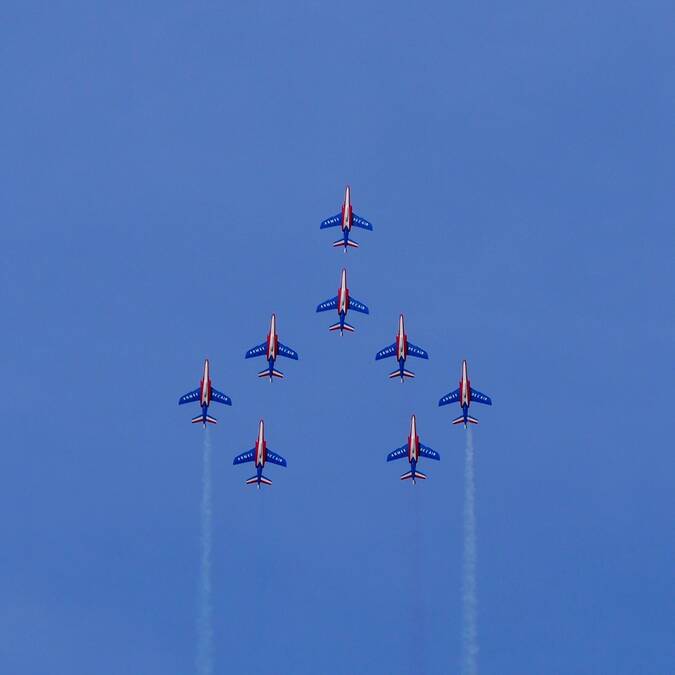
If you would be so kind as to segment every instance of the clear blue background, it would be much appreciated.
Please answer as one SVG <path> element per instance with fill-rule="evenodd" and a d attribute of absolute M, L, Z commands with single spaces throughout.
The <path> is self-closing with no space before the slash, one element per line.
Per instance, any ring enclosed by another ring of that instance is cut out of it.
<path fill-rule="evenodd" d="M 8 2 L 0 10 L 1 103 L 0 262 L 2 452 L 0 456 L 0 672 L 9 674 L 186 674 L 194 670 L 202 435 L 188 420 L 198 409 L 176 406 L 178 396 L 198 385 L 203 357 L 212 359 L 214 385 L 233 397 L 234 407 L 214 406 L 214 617 L 217 673 L 457 673 L 460 660 L 463 430 L 449 426 L 458 409 L 437 408 L 438 398 L 457 386 L 461 358 L 468 358 L 473 385 L 494 397 L 493 408 L 476 407 L 479 634 L 482 673 L 663 675 L 674 670 L 673 341 L 675 47 L 672 2 L 574 2 L 348 3 Z M 385 453 L 405 442 L 411 412 L 417 413 L 422 441 L 441 452 L 442 462 L 425 464 L 431 479 L 415 488 L 397 479 L 406 466 L 385 464 Z M 289 459 L 288 469 L 269 467 L 274 486 L 262 492 L 243 486 L 249 468 L 231 466 L 232 456 L 252 446 L 259 417 L 266 417 L 269 446 Z M 244 351 L 264 339 L 272 310 L 278 313 L 281 340 L 299 351 L 301 361 L 279 363 L 288 379 L 271 385 L 254 377 L 262 362 L 243 361 Z M 410 363 L 418 378 L 404 385 L 385 379 L 394 363 L 374 363 L 374 352 L 393 341 L 399 311 L 406 312 L 409 338 L 430 351 L 431 361 Z M 345 183 L 351 183 L 356 212 L 374 222 L 375 231 L 354 234 L 363 247 L 345 256 L 317 224 L 339 210 Z M 316 304 L 334 294 L 346 259 L 352 295 L 370 306 L 371 316 L 353 315 L 357 333 L 341 338 L 325 330 L 334 316 L 314 314 Z"/>

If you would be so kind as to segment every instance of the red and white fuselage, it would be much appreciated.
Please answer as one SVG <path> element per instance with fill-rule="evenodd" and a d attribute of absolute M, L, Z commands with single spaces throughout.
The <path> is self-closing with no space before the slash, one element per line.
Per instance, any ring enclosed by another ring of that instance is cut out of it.
<path fill-rule="evenodd" d="M 411 464 L 415 465 L 419 458 L 419 437 L 417 434 L 415 415 L 412 415 L 411 422 L 411 430 L 408 439 L 408 459 Z"/>
<path fill-rule="evenodd" d="M 352 227 L 353 219 L 353 212 L 351 202 L 350 186 L 347 186 L 345 192 L 345 199 L 342 208 L 342 214 L 341 227 L 342 231 L 350 231 Z"/>
<path fill-rule="evenodd" d="M 255 466 L 262 468 L 266 461 L 266 443 L 264 435 L 264 421 L 261 419 L 259 423 L 259 429 L 255 447 Z"/>
<path fill-rule="evenodd" d="M 349 308 L 349 290 L 347 287 L 347 272 L 343 267 L 341 277 L 341 284 L 338 290 L 338 304 L 337 308 L 338 314 L 345 315 Z"/>
<path fill-rule="evenodd" d="M 407 336 L 404 329 L 404 317 L 401 313 L 399 320 L 399 326 L 398 333 L 396 338 L 397 352 L 397 360 L 405 360 L 407 356 Z"/>
<path fill-rule="evenodd" d="M 211 382 L 209 372 L 209 362 L 206 358 L 204 365 L 203 377 L 200 383 L 200 406 L 207 406 L 210 404 L 211 396 Z"/>
<path fill-rule="evenodd" d="M 268 360 L 276 360 L 278 353 L 278 338 L 276 328 L 276 318 L 275 314 L 272 314 L 269 335 L 268 333 L 267 340 L 267 352 L 266 357 Z"/>
<path fill-rule="evenodd" d="M 461 378 L 459 384 L 459 402 L 462 407 L 470 405 L 471 399 L 471 392 L 470 381 L 468 377 L 468 370 L 467 361 L 463 359 L 462 365 Z"/>

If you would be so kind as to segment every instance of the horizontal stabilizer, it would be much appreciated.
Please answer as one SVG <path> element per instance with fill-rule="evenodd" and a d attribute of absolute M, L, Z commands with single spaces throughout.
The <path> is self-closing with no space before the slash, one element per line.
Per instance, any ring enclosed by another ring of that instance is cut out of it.
<path fill-rule="evenodd" d="M 413 472 L 409 471 L 405 473 L 399 478 L 402 480 L 413 479 L 413 481 L 418 478 L 423 480 L 427 478 L 426 475 L 418 471 Z"/>
<path fill-rule="evenodd" d="M 389 378 L 392 379 L 397 377 L 406 378 L 415 378 L 415 374 L 411 371 L 405 369 L 402 371 L 398 369 L 389 374 Z"/>
<path fill-rule="evenodd" d="M 478 424 L 478 420 L 474 417 L 468 416 L 467 415 L 466 422 L 463 415 L 458 417 L 452 421 L 452 424 L 455 425 L 462 423 L 466 425 L 466 423 L 476 424 Z"/>
<path fill-rule="evenodd" d="M 262 475 L 259 478 L 256 474 L 250 478 L 246 480 L 246 484 L 249 485 L 258 484 L 258 486 L 261 484 L 269 485 L 273 484 L 271 480 Z"/>
<path fill-rule="evenodd" d="M 343 331 L 354 332 L 355 328 L 346 322 L 342 324 L 338 323 L 331 325 L 329 328 L 330 331 L 334 331 L 338 330 Z"/>
<path fill-rule="evenodd" d="M 355 241 L 350 239 L 344 240 L 344 238 L 337 240 L 333 243 L 333 247 L 340 247 L 344 245 L 345 249 L 349 247 L 354 248 L 359 248 L 359 244 Z"/>
<path fill-rule="evenodd" d="M 285 378 L 282 372 L 275 369 L 270 370 L 269 368 L 258 373 L 258 377 L 262 378 L 265 377 L 269 377 L 271 378 L 276 377 L 281 379 Z"/>
<path fill-rule="evenodd" d="M 209 415 L 203 416 L 205 415 L 201 415 L 194 417 L 191 421 L 193 424 L 198 423 L 202 423 L 207 424 L 205 423 L 217 424 L 217 419 Z"/>

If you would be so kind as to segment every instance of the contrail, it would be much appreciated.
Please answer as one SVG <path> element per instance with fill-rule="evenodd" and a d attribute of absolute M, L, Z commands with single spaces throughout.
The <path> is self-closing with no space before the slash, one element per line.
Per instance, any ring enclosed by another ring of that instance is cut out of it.
<path fill-rule="evenodd" d="M 198 609 L 197 632 L 198 639 L 196 665 L 198 675 L 213 675 L 213 642 L 212 609 L 211 599 L 212 593 L 211 566 L 212 534 L 211 459 L 212 448 L 208 428 L 204 433 L 201 514 L 201 554 Z"/>
<path fill-rule="evenodd" d="M 463 616 L 462 621 L 462 675 L 477 675 L 477 659 L 478 653 L 477 620 L 476 573 L 476 528 L 475 505 L 475 470 L 473 442 L 471 428 L 466 430 L 465 465 L 464 541 L 463 562 L 462 603 Z"/>

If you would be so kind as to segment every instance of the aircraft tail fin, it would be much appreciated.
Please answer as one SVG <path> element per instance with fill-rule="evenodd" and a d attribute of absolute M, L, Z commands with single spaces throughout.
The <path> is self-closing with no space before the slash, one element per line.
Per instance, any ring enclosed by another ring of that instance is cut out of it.
<path fill-rule="evenodd" d="M 349 324 L 345 322 L 342 324 L 338 323 L 334 324 L 329 327 L 329 331 L 337 331 L 337 330 L 350 332 L 354 332 L 355 328 Z"/>
<path fill-rule="evenodd" d="M 403 378 L 415 378 L 415 374 L 413 372 L 406 369 L 401 370 L 397 369 L 389 374 L 389 378 L 392 379 L 397 377 L 401 377 L 403 382 Z"/>
<path fill-rule="evenodd" d="M 258 373 L 258 377 L 261 378 L 266 377 L 270 377 L 271 381 L 275 377 L 281 379 L 285 378 L 283 374 L 280 370 L 272 369 L 266 368 L 268 369 L 263 370 Z"/>
<path fill-rule="evenodd" d="M 204 423 L 204 425 L 207 423 L 213 424 L 217 424 L 217 419 L 209 415 L 199 415 L 191 419 L 192 424 L 200 423 Z"/>

